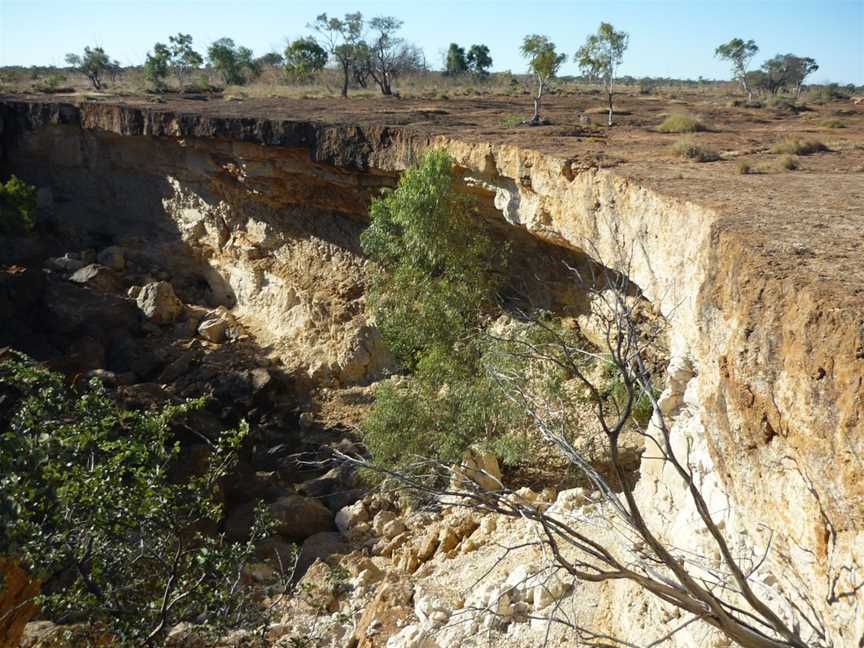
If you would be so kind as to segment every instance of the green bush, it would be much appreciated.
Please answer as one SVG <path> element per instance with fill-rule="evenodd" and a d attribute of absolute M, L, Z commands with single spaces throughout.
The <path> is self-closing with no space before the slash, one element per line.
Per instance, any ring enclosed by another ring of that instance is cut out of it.
<path fill-rule="evenodd" d="M 405 171 L 396 189 L 373 201 L 370 209 L 371 223 L 361 237 L 362 248 L 377 264 L 370 277 L 369 304 L 382 335 L 397 359 L 412 373 L 400 383 L 381 387 L 365 424 L 367 443 L 378 461 L 393 465 L 413 453 L 453 460 L 475 441 L 498 433 L 508 415 L 482 368 L 484 350 L 478 335 L 486 315 L 498 309 L 496 298 L 503 278 L 506 253 L 487 236 L 470 201 L 455 190 L 452 163 L 444 151 L 428 151 L 417 165 Z"/>
<path fill-rule="evenodd" d="M 37 191 L 35 186 L 27 184 L 13 175 L 5 184 L 0 181 L 0 234 L 7 235 L 24 235 L 32 231 L 34 224 L 33 216 L 36 208 L 37 200 Z"/>
<path fill-rule="evenodd" d="M 199 400 L 151 411 L 125 411 L 118 406 L 96 381 L 80 392 L 66 385 L 62 376 L 45 370 L 21 355 L 0 362 L 0 555 L 13 555 L 44 587 L 35 602 L 45 617 L 59 623 L 79 622 L 105 630 L 123 645 L 160 645 L 171 625 L 187 620 L 217 628 L 259 625 L 261 608 L 252 603 L 249 589 L 236 584 L 240 568 L 253 557 L 254 543 L 268 533 L 268 523 L 259 515 L 249 543 L 231 544 L 205 529 L 217 529 L 221 516 L 220 481 L 237 461 L 237 450 L 246 432 L 246 425 L 211 440 L 207 466 L 189 478 L 174 474 L 181 451 L 171 423 L 202 404 Z"/>
<path fill-rule="evenodd" d="M 829 128 L 833 129 L 846 128 L 846 123 L 839 119 L 833 118 L 821 121 L 819 125 L 824 128 Z"/>
<path fill-rule="evenodd" d="M 801 155 L 809 155 L 829 150 L 825 144 L 817 140 L 789 139 L 776 143 L 770 149 L 772 153 L 778 154 Z"/>
<path fill-rule="evenodd" d="M 710 130 L 698 119 L 690 115 L 678 113 L 667 116 L 664 120 L 657 128 L 658 131 L 666 133 L 685 133 L 700 132 Z"/>
<path fill-rule="evenodd" d="M 719 160 L 720 156 L 715 150 L 703 145 L 699 144 L 688 138 L 682 138 L 673 144 L 671 148 L 672 153 L 680 157 L 684 157 L 699 162 L 709 162 Z"/>
<path fill-rule="evenodd" d="M 377 265 L 370 278 L 369 302 L 384 338 L 400 362 L 408 369 L 414 369 L 422 358 L 432 352 L 455 352 L 466 347 L 466 338 L 476 327 L 483 312 L 494 307 L 506 257 L 484 232 L 468 198 L 455 191 L 451 160 L 444 151 L 429 151 L 418 164 L 403 174 L 397 189 L 372 202 L 370 209 L 371 224 L 361 235 L 362 249 Z"/>

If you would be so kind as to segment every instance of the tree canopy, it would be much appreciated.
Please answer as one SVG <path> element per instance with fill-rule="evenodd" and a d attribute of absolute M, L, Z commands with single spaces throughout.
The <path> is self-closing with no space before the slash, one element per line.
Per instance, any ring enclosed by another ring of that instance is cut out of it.
<path fill-rule="evenodd" d="M 307 80 L 324 68 L 328 59 L 328 52 L 318 44 L 316 40 L 310 37 L 296 39 L 287 46 L 284 53 L 284 59 L 287 73 L 295 80 Z"/>
<path fill-rule="evenodd" d="M 102 89 L 104 85 L 103 76 L 105 73 L 109 73 L 116 62 L 112 62 L 103 48 L 98 46 L 93 48 L 88 47 L 84 49 L 83 56 L 72 53 L 67 54 L 65 58 L 67 64 L 75 68 L 89 79 L 95 89 Z"/>
<path fill-rule="evenodd" d="M 231 38 L 221 38 L 211 44 L 208 50 L 208 59 L 211 66 L 222 75 L 223 82 L 227 85 L 241 85 L 258 75 L 260 71 L 254 59 L 252 50 L 242 46 L 237 46 Z"/>
<path fill-rule="evenodd" d="M 529 123 L 534 124 L 540 123 L 540 115 L 542 98 L 547 82 L 556 75 L 562 64 L 566 61 L 567 57 L 564 53 L 557 53 L 555 44 L 545 36 L 535 34 L 524 37 L 520 50 L 521 54 L 528 60 L 529 71 L 537 77 L 538 89 L 534 101 L 534 113 Z"/>

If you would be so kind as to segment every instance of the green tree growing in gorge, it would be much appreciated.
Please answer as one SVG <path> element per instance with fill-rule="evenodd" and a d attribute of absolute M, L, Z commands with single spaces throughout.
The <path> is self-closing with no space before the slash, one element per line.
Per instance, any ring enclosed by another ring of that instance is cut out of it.
<path fill-rule="evenodd" d="M 456 458 L 471 442 L 497 434 L 507 426 L 508 409 L 482 370 L 483 340 L 478 333 L 485 318 L 496 310 L 505 257 L 482 228 L 468 198 L 454 190 L 453 164 L 444 150 L 427 152 L 416 166 L 406 171 L 395 190 L 372 202 L 370 211 L 371 223 L 360 239 L 364 250 L 377 264 L 370 278 L 369 304 L 386 342 L 410 375 L 380 388 L 365 425 L 367 442 L 378 460 L 392 465 L 411 453 L 430 452 L 439 457 Z"/>
<path fill-rule="evenodd" d="M 732 67 L 733 79 L 739 81 L 748 96 L 748 101 L 752 101 L 752 87 L 749 82 L 747 70 L 749 63 L 759 49 L 755 42 L 752 40 L 745 41 L 740 38 L 733 38 L 728 42 L 717 47 L 715 51 L 715 56 L 731 63 Z"/>
<path fill-rule="evenodd" d="M 207 440 L 207 464 L 190 476 L 178 472 L 182 451 L 172 425 L 203 403 L 197 400 L 149 411 L 126 411 L 120 408 L 95 381 L 82 391 L 67 387 L 62 376 L 48 371 L 22 356 L 7 356 L 0 364 L 0 555 L 13 555 L 31 575 L 42 583 L 42 590 L 35 600 L 45 616 L 61 624 L 80 622 L 115 639 L 115 645 L 159 646 L 174 623 L 189 621 L 220 630 L 232 627 L 258 627 L 265 612 L 251 600 L 252 591 L 241 583 L 241 569 L 253 559 L 255 544 L 270 532 L 264 513 L 258 514 L 249 543 L 233 544 L 208 529 L 217 529 L 221 517 L 220 482 L 235 466 L 239 446 L 247 431 L 246 425 Z"/>
<path fill-rule="evenodd" d="M 13 175 L 5 184 L 0 181 L 0 234 L 9 236 L 26 234 L 32 231 L 34 224 L 33 218 L 37 203 L 37 190 L 35 186 L 30 185 Z"/>
<path fill-rule="evenodd" d="M 113 63 L 102 47 L 98 47 L 90 48 L 89 46 L 84 49 L 83 56 L 72 53 L 67 54 L 65 58 L 66 63 L 70 65 L 89 79 L 94 88 L 98 90 L 103 88 L 104 84 L 103 76 L 111 70 Z"/>
<path fill-rule="evenodd" d="M 545 36 L 534 34 L 525 37 L 520 50 L 522 56 L 528 59 L 529 70 L 537 78 L 537 93 L 534 99 L 534 113 L 528 123 L 536 125 L 541 123 L 541 108 L 542 98 L 548 81 L 556 75 L 561 66 L 566 60 L 566 54 L 558 54 L 554 43 Z"/>
<path fill-rule="evenodd" d="M 590 78 L 599 79 L 602 83 L 608 99 L 608 126 L 613 126 L 613 100 L 615 73 L 616 69 L 623 61 L 623 53 L 627 49 L 629 41 L 629 35 L 622 31 L 616 31 L 610 23 L 601 22 L 596 34 L 590 35 L 583 46 L 576 52 L 576 58 L 581 69 Z"/>

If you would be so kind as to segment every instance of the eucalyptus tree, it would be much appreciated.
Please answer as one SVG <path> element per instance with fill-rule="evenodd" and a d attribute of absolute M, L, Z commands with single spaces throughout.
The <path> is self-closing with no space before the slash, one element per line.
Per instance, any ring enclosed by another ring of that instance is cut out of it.
<path fill-rule="evenodd" d="M 179 33 L 169 38 L 170 66 L 178 82 L 179 88 L 182 90 L 190 78 L 192 71 L 200 67 L 203 63 L 203 57 L 196 51 L 192 47 L 193 40 L 190 34 Z"/>
<path fill-rule="evenodd" d="M 608 99 L 608 127 L 613 125 L 613 99 L 615 74 L 616 68 L 623 62 L 623 55 L 629 44 L 629 35 L 622 31 L 616 31 L 610 23 L 601 22 L 597 32 L 589 36 L 584 45 L 576 52 L 576 58 L 582 71 L 590 77 L 601 80 Z"/>
<path fill-rule="evenodd" d="M 528 67 L 537 80 L 537 93 L 534 98 L 534 113 L 528 123 L 536 125 L 541 123 L 541 110 L 542 98 L 548 81 L 556 75 L 561 65 L 566 61 L 567 55 L 557 53 L 555 44 L 545 36 L 535 34 L 526 36 L 520 49 L 522 56 L 528 59 Z"/>
<path fill-rule="evenodd" d="M 749 81 L 747 69 L 748 65 L 759 49 L 755 42 L 752 39 L 747 41 L 737 37 L 717 47 L 715 51 L 715 56 L 730 62 L 732 66 L 733 78 L 741 83 L 742 87 L 748 96 L 748 101 L 752 101 L 752 87 Z"/>
<path fill-rule="evenodd" d="M 94 88 L 98 90 L 104 87 L 103 75 L 110 72 L 112 62 L 103 48 L 98 46 L 93 48 L 88 47 L 84 48 L 83 55 L 71 53 L 67 54 L 65 58 L 66 63 L 70 65 L 89 79 Z"/>
<path fill-rule="evenodd" d="M 344 18 L 330 17 L 325 13 L 318 15 L 313 23 L 308 25 L 320 35 L 325 48 L 336 62 L 343 76 L 341 92 L 341 97 L 347 97 L 350 79 L 355 70 L 360 56 L 365 50 L 365 45 L 363 41 L 364 27 L 364 19 L 360 12 L 345 14 Z"/>
<path fill-rule="evenodd" d="M 328 58 L 327 52 L 313 37 L 297 38 L 287 46 L 284 53 L 284 57 L 286 73 L 295 80 L 301 81 L 310 79 L 326 65 Z"/>
<path fill-rule="evenodd" d="M 392 16 L 377 16 L 368 23 L 372 33 L 368 43 L 368 70 L 369 74 L 379 87 L 383 95 L 388 96 L 393 94 L 392 83 L 402 73 L 426 69 L 425 59 L 421 50 L 396 35 L 401 28 L 404 22 Z"/>
<path fill-rule="evenodd" d="M 451 43 L 446 54 L 445 68 L 444 73 L 448 76 L 458 76 L 468 71 L 468 64 L 465 49 L 456 43 Z"/>
<path fill-rule="evenodd" d="M 489 48 L 484 44 L 473 44 L 467 52 L 466 61 L 469 69 L 476 77 L 485 78 L 489 73 L 489 69 L 493 63 Z"/>

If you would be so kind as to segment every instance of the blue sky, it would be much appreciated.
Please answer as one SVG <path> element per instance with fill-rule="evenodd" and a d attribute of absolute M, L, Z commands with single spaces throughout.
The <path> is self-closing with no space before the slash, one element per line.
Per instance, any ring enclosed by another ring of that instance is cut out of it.
<path fill-rule="evenodd" d="M 588 1 L 496 0 L 453 1 L 386 0 L 341 2 L 295 0 L 0 0 L 0 65 L 62 64 L 65 52 L 82 50 L 86 44 L 99 44 L 123 64 L 140 64 L 153 43 L 181 30 L 192 34 L 199 52 L 218 37 L 227 36 L 259 53 L 284 48 L 285 38 L 306 34 L 306 24 L 322 11 L 337 14 L 359 10 L 369 17 L 381 14 L 394 15 L 404 20 L 403 36 L 421 46 L 435 68 L 440 65 L 440 54 L 452 40 L 466 46 L 479 41 L 489 45 L 497 70 L 525 71 L 517 47 L 526 33 L 545 33 L 570 56 L 602 19 L 631 34 L 631 43 L 620 73 L 641 76 L 728 78 L 727 66 L 713 58 L 714 47 L 734 36 L 754 39 L 761 48 L 756 63 L 775 54 L 788 52 L 815 58 L 821 67 L 809 80 L 864 84 L 864 0 L 766 0 L 749 2 L 722 0 Z M 569 61 L 562 74 L 577 73 Z"/>

